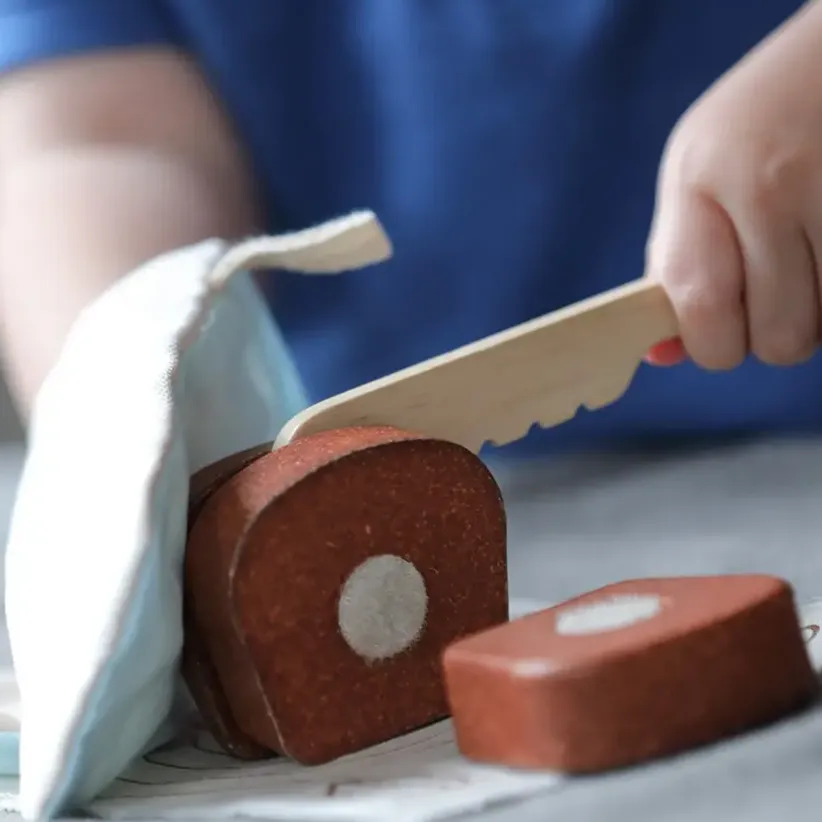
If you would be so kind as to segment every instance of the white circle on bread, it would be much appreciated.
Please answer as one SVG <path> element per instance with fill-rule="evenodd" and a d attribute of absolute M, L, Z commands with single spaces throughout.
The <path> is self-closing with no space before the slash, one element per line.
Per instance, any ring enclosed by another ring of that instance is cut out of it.
<path fill-rule="evenodd" d="M 352 650 L 367 662 L 382 661 L 398 655 L 412 646 L 422 633 L 427 616 L 428 598 L 425 582 L 420 572 L 411 562 L 394 555 L 381 555 L 368 558 L 353 570 L 343 585 L 338 606 L 338 621 L 341 635 Z"/>
<path fill-rule="evenodd" d="M 658 614 L 663 606 L 659 596 L 651 594 L 642 595 L 616 595 L 565 608 L 556 614 L 555 627 L 557 634 L 566 636 L 595 634 L 622 629 L 652 618 Z"/>

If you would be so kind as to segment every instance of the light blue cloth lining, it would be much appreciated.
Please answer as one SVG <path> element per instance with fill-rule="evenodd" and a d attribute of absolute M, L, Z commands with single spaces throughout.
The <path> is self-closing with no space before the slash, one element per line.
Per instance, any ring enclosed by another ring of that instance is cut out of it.
<path fill-rule="evenodd" d="M 4 731 L 0 733 L 0 776 L 14 776 L 18 775 L 19 765 L 19 732 L 9 731 Z"/>
<path fill-rule="evenodd" d="M 99 640 L 85 632 L 86 659 L 90 642 L 109 643 L 89 684 L 74 694 L 86 675 L 77 669 L 66 683 L 76 706 L 70 715 L 58 682 L 45 686 L 67 662 L 48 657 L 68 640 L 44 635 L 28 615 L 46 602 L 29 604 L 17 594 L 21 587 L 30 591 L 35 571 L 23 548 L 44 545 L 40 562 L 54 562 L 54 535 L 36 523 L 37 513 L 27 502 L 17 548 L 7 553 L 7 603 L 13 649 L 26 652 L 27 666 L 19 671 L 26 712 L 27 686 L 36 728 L 0 735 L 0 772 L 14 776 L 19 770 L 21 812 L 28 818 L 54 818 L 85 804 L 109 784 L 138 756 L 170 739 L 178 726 L 172 711 L 181 688 L 178 665 L 182 639 L 181 603 L 182 597 L 181 564 L 185 541 L 188 476 L 216 458 L 274 438 L 284 423 L 306 405 L 305 394 L 283 338 L 247 274 L 235 274 L 218 295 L 197 294 L 197 278 L 189 273 L 192 286 L 177 293 L 178 308 L 164 308 L 167 316 L 151 320 L 167 330 L 185 318 L 188 299 L 192 307 L 201 299 L 206 313 L 173 344 L 179 349 L 163 352 L 141 324 L 149 318 L 127 320 L 117 347 L 128 362 L 122 367 L 132 375 L 111 381 L 121 397 L 107 396 L 95 388 L 96 396 L 63 402 L 72 385 L 69 379 L 50 400 L 48 433 L 34 429 L 35 467 L 30 448 L 22 486 L 40 502 L 58 493 L 57 480 L 42 481 L 54 468 L 47 453 L 61 436 L 77 435 L 86 445 L 67 445 L 59 460 L 78 462 L 82 449 L 89 459 L 96 430 L 103 429 L 97 447 L 110 452 L 119 436 L 129 436 L 132 466 L 115 468 L 116 455 L 99 453 L 93 460 L 96 470 L 110 475 L 112 481 L 86 478 L 87 492 L 115 504 L 114 493 L 137 494 L 138 482 L 146 499 L 129 501 L 123 510 L 127 518 L 111 532 L 132 553 L 143 540 L 140 550 L 116 571 L 100 571 L 99 596 L 117 606 L 116 621 L 102 628 Z M 99 527 L 83 550 L 76 553 L 81 563 L 59 572 L 75 581 L 93 578 L 95 558 L 101 549 Z M 71 420 L 80 420 L 84 407 L 98 403 L 93 422 L 54 425 L 59 405 Z M 92 510 L 70 515 L 72 541 Z M 129 351 L 129 338 L 144 335 L 147 345 L 146 354 Z M 181 267 L 201 265 L 196 256 L 209 254 L 195 249 L 189 261 L 181 257 Z M 52 712 L 57 726 L 53 739 L 48 726 Z M 124 305 L 140 293 L 119 296 Z M 112 414 L 125 417 L 108 428 Z M 137 314 L 154 304 L 150 295 Z M 166 359 L 171 370 L 163 374 Z"/>

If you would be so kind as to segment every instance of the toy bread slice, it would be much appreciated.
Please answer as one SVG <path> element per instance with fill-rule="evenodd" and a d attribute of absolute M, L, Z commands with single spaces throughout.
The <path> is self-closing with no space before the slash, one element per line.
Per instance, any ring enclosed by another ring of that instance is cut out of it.
<path fill-rule="evenodd" d="M 820 687 L 806 650 L 790 587 L 781 579 L 760 575 L 724 576 L 634 580 L 607 586 L 551 608 L 456 642 L 444 654 L 444 667 L 458 745 L 467 758 L 500 765 L 578 772 L 598 772 L 680 752 L 779 718 L 811 702 Z"/>
<path fill-rule="evenodd" d="M 251 460 L 201 502 L 191 526 L 184 568 L 192 634 L 214 672 L 195 680 L 200 684 L 198 706 L 212 727 L 220 725 L 226 749 L 282 753 L 304 764 L 319 764 L 405 733 L 448 715 L 440 662 L 444 649 L 456 639 L 507 621 L 506 518 L 499 489 L 483 461 L 461 446 L 384 426 L 342 429 L 308 436 Z"/>

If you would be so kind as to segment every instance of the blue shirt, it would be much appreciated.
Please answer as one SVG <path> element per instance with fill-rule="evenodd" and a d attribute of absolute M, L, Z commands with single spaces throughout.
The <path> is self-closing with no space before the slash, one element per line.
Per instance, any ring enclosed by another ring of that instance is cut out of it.
<path fill-rule="evenodd" d="M 380 267 L 329 279 L 275 273 L 271 278 L 279 319 L 313 399 L 319 399 L 642 275 L 644 246 L 652 212 L 656 172 L 666 137 L 683 111 L 721 74 L 802 4 L 797 0 L 754 0 L 743 4 L 701 0 L 134 0 L 0 0 L 0 70 L 59 55 L 149 42 L 176 45 L 196 55 L 251 153 L 266 200 L 271 231 L 300 227 L 361 207 L 377 212 L 395 244 L 396 257 Z M 518 447 L 531 451 L 600 447 L 668 436 L 817 431 L 822 424 L 822 363 L 818 357 L 804 366 L 779 370 L 751 361 L 732 373 L 710 374 L 687 365 L 664 371 L 642 366 L 626 396 L 613 406 L 531 436 Z"/>

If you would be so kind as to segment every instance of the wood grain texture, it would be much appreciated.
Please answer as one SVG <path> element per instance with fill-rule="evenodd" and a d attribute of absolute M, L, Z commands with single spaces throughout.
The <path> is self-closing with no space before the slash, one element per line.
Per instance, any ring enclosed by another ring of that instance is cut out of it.
<path fill-rule="evenodd" d="M 535 423 L 549 427 L 571 419 L 582 405 L 592 411 L 614 402 L 625 393 L 644 355 L 657 343 L 678 335 L 678 323 L 669 299 L 660 285 L 644 280 L 622 286 L 439 356 L 316 404 L 293 417 L 280 432 L 276 444 L 283 445 L 301 435 L 348 426 L 391 425 L 460 444 L 477 453 L 486 442 L 503 445 L 524 437 Z"/>

